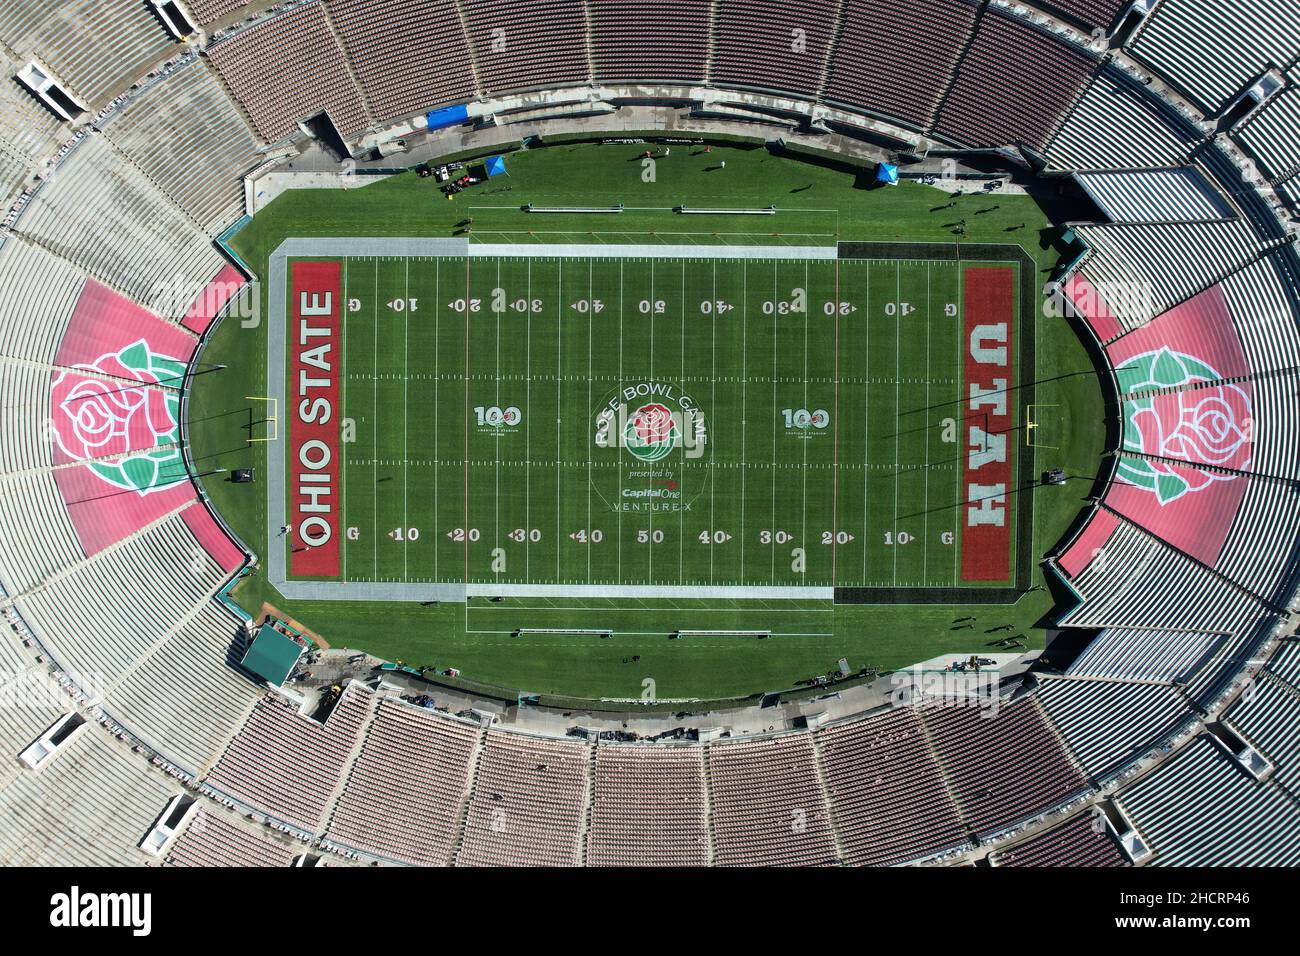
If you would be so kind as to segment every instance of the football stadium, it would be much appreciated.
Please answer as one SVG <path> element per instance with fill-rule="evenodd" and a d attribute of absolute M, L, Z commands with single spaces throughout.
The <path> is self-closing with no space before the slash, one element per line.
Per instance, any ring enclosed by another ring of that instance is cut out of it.
<path fill-rule="evenodd" d="M 42 867 L 1117 867 L 1280 866 L 1300 860 L 1300 8 L 1274 0 L 408 0 L 3 0 L 0 5 L 0 604 L 0 863 Z"/>

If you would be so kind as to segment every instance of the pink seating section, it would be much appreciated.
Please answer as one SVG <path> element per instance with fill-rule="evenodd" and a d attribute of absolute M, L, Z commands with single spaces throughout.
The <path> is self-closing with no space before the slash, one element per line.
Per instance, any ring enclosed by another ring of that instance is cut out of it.
<path fill-rule="evenodd" d="M 1010 18 L 993 13 L 990 8 L 982 18 L 974 40 L 955 75 L 955 82 L 942 104 L 935 126 L 935 133 L 967 146 L 995 147 L 1011 144 L 1024 144 L 1041 149 L 1054 131 L 1057 123 L 1082 92 L 1097 66 L 1092 58 Z"/>
<path fill-rule="evenodd" d="M 703 865 L 708 862 L 708 834 L 706 828 L 706 803 L 702 748 L 696 745 L 676 746 L 600 747 L 596 750 L 594 800 L 587 840 L 587 864 L 616 866 Z"/>
<path fill-rule="evenodd" d="M 249 4 L 252 0 L 188 0 L 188 8 L 201 25 L 208 25 L 237 10 Z"/>
<path fill-rule="evenodd" d="M 1217 372 L 1217 376 L 1202 376 L 1201 380 L 1213 377 L 1230 379 L 1249 375 L 1250 369 L 1243 347 L 1230 315 L 1228 303 L 1221 286 L 1215 285 L 1110 343 L 1106 349 L 1114 368 L 1120 369 L 1138 357 L 1163 351 L 1195 359 L 1198 371 L 1207 367 Z M 1140 378 L 1129 384 L 1121 373 L 1121 390 L 1132 391 Z"/>
<path fill-rule="evenodd" d="M 811 737 L 790 736 L 715 745 L 710 748 L 709 761 L 715 844 L 715 863 L 722 865 L 821 865 L 836 862 L 836 853 L 826 802 L 818 782 Z"/>
<path fill-rule="evenodd" d="M 95 468 L 115 468 L 122 463 L 121 458 L 57 469 L 53 472 L 56 484 L 82 548 L 87 556 L 92 556 L 152 524 L 195 498 L 195 490 L 177 457 L 161 466 L 162 475 L 146 493 L 113 486 Z M 227 557 L 234 546 L 227 541 L 221 553 Z"/>
<path fill-rule="evenodd" d="M 140 369 L 124 369 L 113 359 L 124 349 L 141 342 L 146 343 L 152 355 L 166 358 L 185 366 L 197 344 L 193 337 L 163 320 L 136 303 L 92 279 L 87 279 L 72 315 L 56 356 L 56 363 L 66 367 L 96 367 L 107 374 L 149 382 L 161 381 L 172 387 L 179 387 L 181 382 L 166 375 L 152 375 Z"/>
<path fill-rule="evenodd" d="M 237 294 L 247 281 L 241 272 L 233 266 L 227 265 L 212 280 L 189 307 L 181 323 L 197 335 L 204 334 L 233 297 Z"/>
<path fill-rule="evenodd" d="M 865 109 L 923 130 L 928 129 L 962 51 L 974 27 L 978 5 L 947 0 L 844 0 L 844 24 L 831 64 L 825 92 L 828 99 Z"/>
<path fill-rule="evenodd" d="M 365 89 L 372 109 L 381 117 L 397 117 L 472 98 L 476 84 L 467 43 L 455 0 L 407 0 L 401 3 L 378 3 L 373 0 L 334 0 L 330 4 L 331 19 L 348 52 L 359 81 Z"/>
<path fill-rule="evenodd" d="M 461 0 L 482 88 L 489 95 L 538 87 L 552 87 L 588 82 L 589 76 L 585 12 L 582 0 Z"/>
<path fill-rule="evenodd" d="M 785 93 L 817 94 L 821 85 L 822 73 L 833 34 L 837 0 L 718 0 L 712 78 L 715 82 L 758 87 Z"/>
<path fill-rule="evenodd" d="M 1011 849 L 995 853 L 992 858 L 995 865 L 1010 867 L 1110 867 L 1131 865 L 1110 830 L 1093 812 L 1088 811 Z"/>
<path fill-rule="evenodd" d="M 579 861 L 589 750 L 585 745 L 504 734 L 489 735 L 465 821 L 465 829 L 458 864 L 474 866 L 575 866 Z"/>
<path fill-rule="evenodd" d="M 1093 512 L 1083 530 L 1057 559 L 1057 563 L 1068 577 L 1075 578 L 1089 565 L 1110 539 L 1120 522 L 1119 518 L 1105 509 L 1097 508 Z"/>
<path fill-rule="evenodd" d="M 232 574 L 242 566 L 245 558 L 243 552 L 233 543 L 203 502 L 196 502 L 184 511 L 181 516 L 186 525 L 204 551 L 219 565 L 226 574 Z"/>
<path fill-rule="evenodd" d="M 382 700 L 327 828 L 328 840 L 411 865 L 441 865 L 449 863 L 460 815 L 468 793 L 470 765 L 480 732 L 477 727 L 436 716 L 394 701 Z"/>
<path fill-rule="evenodd" d="M 1112 510 L 1210 567 L 1215 567 L 1236 517 L 1247 488 L 1247 479 L 1241 475 L 1213 473 L 1164 461 L 1136 460 L 1125 457 L 1122 461 L 1131 465 L 1133 472 L 1122 466 L 1106 492 L 1103 503 Z M 1176 488 L 1182 489 L 1176 496 L 1165 499 L 1152 482 L 1167 477 Z"/>
<path fill-rule="evenodd" d="M 905 862 L 968 844 L 968 837 L 937 762 L 927 742 L 918 712 L 910 708 L 898 708 L 876 716 L 828 728 L 819 735 L 829 794 L 834 809 L 845 862 L 854 865 L 887 866 Z"/>
<path fill-rule="evenodd" d="M 301 7 L 246 30 L 208 48 L 207 55 L 233 93 L 245 107 L 259 135 L 268 142 L 278 142 L 295 131 L 299 122 L 324 110 L 345 138 L 361 132 L 370 124 L 366 108 L 344 62 L 343 54 L 329 29 L 323 6 L 316 4 Z M 396 5 L 383 5 L 384 12 L 396 9 Z"/>
<path fill-rule="evenodd" d="M 276 694 L 269 694 L 258 703 L 240 733 L 234 738 L 204 783 L 304 831 L 313 832 L 319 828 L 327 803 L 373 704 L 373 697 L 358 685 L 350 684 L 323 726 L 298 714 L 293 704 Z"/>
<path fill-rule="evenodd" d="M 1064 17 L 1089 27 L 1109 28 L 1120 12 L 1131 3 L 1131 0 L 1039 0 L 1039 5 L 1049 10 L 1053 8 L 1062 13 Z"/>
<path fill-rule="evenodd" d="M 1106 304 L 1101 293 L 1081 270 L 1074 273 L 1064 285 L 1063 290 L 1077 312 L 1093 330 L 1099 341 L 1105 343 L 1120 335 L 1123 330 L 1118 320 Z"/>
<path fill-rule="evenodd" d="M 199 809 L 166 856 L 165 865 L 177 867 L 289 867 L 296 854 L 289 847 L 271 839 L 264 833 L 248 829 L 215 812 Z"/>
<path fill-rule="evenodd" d="M 637 81 L 670 80 L 697 82 L 706 78 L 712 0 L 588 0 L 594 73 L 597 81 L 628 80 Z"/>
<path fill-rule="evenodd" d="M 942 769 L 959 804 L 965 825 L 978 836 L 995 833 L 1012 821 L 1057 807 L 1067 796 L 1087 789 L 1087 781 L 1066 751 L 1033 698 L 1000 705 L 995 716 L 968 704 L 940 704 L 923 708 L 922 717 Z"/>

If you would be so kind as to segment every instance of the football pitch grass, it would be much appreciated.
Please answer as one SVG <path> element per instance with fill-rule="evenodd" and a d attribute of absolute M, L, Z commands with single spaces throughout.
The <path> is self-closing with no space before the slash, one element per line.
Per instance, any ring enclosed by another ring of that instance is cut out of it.
<path fill-rule="evenodd" d="M 460 582 L 494 585 L 501 593 L 529 593 L 509 585 L 550 585 L 549 596 L 624 588 L 626 597 L 725 596 L 728 588 L 867 588 L 876 590 L 1010 586 L 1018 559 L 1010 545 L 999 573 L 973 580 L 962 572 L 963 525 L 970 503 L 964 469 L 970 427 L 984 422 L 966 408 L 964 278 L 970 269 L 1007 269 L 1018 283 L 1020 263 L 965 259 L 777 257 L 676 257 L 611 255 L 605 254 L 342 257 L 340 418 L 344 431 L 338 579 L 354 584 Z M 1006 494 L 998 513 L 1014 533 L 1016 495 Z M 1006 389 L 1013 423 L 1021 394 L 1013 378 Z M 1020 439 L 1013 426 L 1005 452 L 1014 470 Z M 305 548 L 289 537 L 290 559 Z"/>
<path fill-rule="evenodd" d="M 1028 576 L 1030 588 L 1009 600 L 995 583 L 963 587 L 959 597 L 936 561 L 942 542 L 923 555 L 920 540 L 899 549 L 899 587 L 867 595 L 873 604 L 823 599 L 550 596 L 541 594 L 430 605 L 415 600 L 352 600 L 348 592 L 364 577 L 448 578 L 447 561 L 463 575 L 466 542 L 450 542 L 446 532 L 475 525 L 481 536 L 495 532 L 498 453 L 524 453 L 501 461 L 541 460 L 531 430 L 493 436 L 479 432 L 474 417 L 471 433 L 480 461 L 492 465 L 475 471 L 478 486 L 492 476 L 486 515 L 465 520 L 465 418 L 455 418 L 460 444 L 446 441 L 447 418 L 428 405 L 401 401 L 403 389 L 457 390 L 459 417 L 464 409 L 516 406 L 534 428 L 562 400 L 551 393 L 557 375 L 585 376 L 567 387 L 582 393 L 567 402 L 586 422 L 587 350 L 594 337 L 586 333 L 586 316 L 542 316 L 543 326 L 530 322 L 530 312 L 501 314 L 500 361 L 514 376 L 534 371 L 542 347 L 549 361 L 564 348 L 576 371 L 545 369 L 554 378 L 540 394 L 528 380 L 477 382 L 494 400 L 487 404 L 464 397 L 465 363 L 447 364 L 440 348 L 436 359 L 449 379 L 418 378 L 436 373 L 401 359 L 407 334 L 428 349 L 444 335 L 463 346 L 465 316 L 445 309 L 455 298 L 442 292 L 435 272 L 432 317 L 424 300 L 415 314 L 397 315 L 386 308 L 406 288 L 406 262 L 335 256 L 351 275 L 368 267 L 373 298 L 388 315 L 366 328 L 371 337 L 368 366 L 356 369 L 351 352 L 354 320 L 365 321 L 366 313 L 347 313 L 349 377 L 346 416 L 360 418 L 357 406 L 369 398 L 369 417 L 389 424 L 369 434 L 359 420 L 355 442 L 342 446 L 369 480 L 365 502 L 352 501 L 356 488 L 344 474 L 346 524 L 379 530 L 363 541 L 347 541 L 348 579 L 333 600 L 293 597 L 274 586 L 267 571 L 267 557 L 280 542 L 268 530 L 266 445 L 247 441 L 265 433 L 266 404 L 245 397 L 264 395 L 268 378 L 269 323 L 227 320 L 209 336 L 187 405 L 186 438 L 212 504 L 259 559 L 231 596 L 255 617 L 269 609 L 303 624 L 319 640 L 419 666 L 457 667 L 476 687 L 516 688 L 569 698 L 642 698 L 646 676 L 656 680 L 659 699 L 721 698 L 792 686 L 799 680 L 834 670 L 839 657 L 854 667 L 897 668 L 936 657 L 953 659 L 994 650 L 990 642 L 1019 634 L 1028 648 L 1041 647 L 1062 595 L 1037 561 L 1052 549 L 1087 502 L 1104 438 L 1103 406 L 1091 362 L 1075 330 L 1062 320 L 1041 314 L 1036 291 L 1061 252 L 1035 199 L 1017 195 L 982 196 L 978 188 L 954 196 L 913 182 L 898 187 L 860 189 L 860 176 L 850 170 L 771 155 L 761 148 L 715 143 L 713 151 L 672 149 L 671 166 L 661 165 L 655 182 L 643 179 L 638 146 L 570 143 L 510 154 L 510 177 L 443 201 L 432 182 L 411 174 L 379 178 L 361 190 L 294 190 L 277 198 L 232 240 L 236 250 L 259 277 L 267 277 L 270 255 L 288 238 L 427 237 L 468 241 L 477 253 L 486 243 L 543 246 L 541 259 L 564 259 L 564 289 L 556 283 L 555 303 L 572 304 L 569 268 L 584 257 L 550 255 L 561 243 L 761 246 L 767 265 L 800 276 L 805 263 L 784 259 L 786 246 L 834 246 L 834 242 L 925 243 L 950 250 L 938 256 L 893 253 L 856 256 L 862 263 L 840 264 L 842 270 L 860 269 L 864 291 L 962 279 L 951 257 L 959 241 L 966 259 L 975 245 L 1018 244 L 1032 260 L 1034 300 L 1023 319 L 1034 330 L 1035 358 L 1013 370 L 1022 387 L 1035 387 L 1035 468 L 1063 467 L 1072 479 L 1066 487 L 1022 492 L 1011 519 L 1016 523 L 1017 574 Z M 940 404 L 943 386 L 933 383 L 961 376 L 956 344 L 941 371 L 938 325 L 930 325 L 929 399 L 926 385 L 900 381 L 927 364 L 924 328 L 913 317 L 840 317 L 840 332 L 871 351 L 871 371 L 839 371 L 844 378 L 899 380 L 855 384 L 867 404 L 853 408 L 841 391 L 839 412 L 827 407 L 842 433 L 803 439 L 786 435 L 782 419 L 775 437 L 770 416 L 760 431 L 748 383 L 744 387 L 743 456 L 724 431 L 700 462 L 717 452 L 718 460 L 753 463 L 744 469 L 746 495 L 739 495 L 741 468 L 713 466 L 715 507 L 743 506 L 751 537 L 722 545 L 728 556 L 711 555 L 717 580 L 740 580 L 740 543 L 744 550 L 744 579 L 762 585 L 772 580 L 774 549 L 751 536 L 767 523 L 751 521 L 755 491 L 750 473 L 777 471 L 777 496 L 769 490 L 761 506 L 801 519 L 798 528 L 780 522 L 788 535 L 813 528 L 804 580 L 826 571 L 817 519 L 831 509 L 857 549 L 854 563 L 843 562 L 845 551 L 836 546 L 834 577 L 844 586 L 852 567 L 859 581 L 894 582 L 894 554 L 879 562 L 868 547 L 893 520 L 893 494 L 898 489 L 900 522 L 920 519 L 932 542 L 944 508 L 951 509 L 958 472 L 940 479 L 944 459 L 937 451 L 925 469 L 925 451 L 912 433 L 896 427 L 901 412 Z M 553 581 L 556 550 L 562 555 L 558 577 L 586 580 L 588 549 L 567 537 L 588 525 L 585 494 L 561 503 L 559 536 L 534 517 L 537 481 L 557 481 L 554 462 L 502 491 L 506 531 L 539 526 L 542 542 L 507 540 L 506 575 L 543 581 L 536 564 L 541 553 Z M 750 366 L 757 360 L 797 367 L 802 363 L 804 315 L 783 316 L 774 361 L 769 337 L 779 327 L 761 315 L 761 302 L 776 299 L 754 281 L 755 261 L 744 266 L 738 283 L 732 265 L 717 268 L 720 287 L 761 296 L 738 342 L 733 334 L 716 340 L 719 364 L 736 363 L 747 380 L 760 377 Z M 664 370 L 713 369 L 713 317 L 678 313 L 675 334 L 655 315 L 655 379 L 667 380 Z M 648 356 L 648 332 L 636 310 L 649 289 L 633 298 L 625 289 L 624 315 L 611 312 L 612 295 L 591 322 L 624 329 L 623 346 L 599 339 L 591 359 L 612 364 L 602 374 L 617 375 L 620 354 L 628 371 Z M 868 534 L 851 529 L 844 499 L 827 502 L 819 469 L 772 468 L 772 449 L 779 445 L 815 463 L 840 448 L 839 493 L 844 493 L 850 471 L 858 504 L 875 502 L 873 511 L 854 519 Z M 654 512 L 655 527 L 665 531 L 665 543 L 619 547 L 625 561 L 641 560 L 660 582 L 708 571 L 707 547 L 695 537 L 677 544 L 695 545 L 674 569 L 663 552 L 669 529 Z M 516 249 L 491 258 L 492 273 L 483 274 L 488 256 L 471 257 L 470 278 L 529 299 L 529 264 Z M 462 498 L 410 519 L 412 497 L 399 481 L 458 481 Z M 681 274 L 700 290 L 689 298 L 712 299 L 712 266 L 705 279 L 682 252 L 669 267 L 677 269 L 676 292 L 668 286 L 654 298 L 682 303 Z M 497 316 L 470 329 L 478 341 L 469 343 L 479 375 L 496 373 Z M 811 369 L 843 352 L 826 339 L 817 299 L 806 314 Z M 522 214 L 518 204 L 574 206 L 626 203 L 620 217 Z M 672 213 L 677 205 L 764 207 L 776 203 L 777 216 L 683 216 Z M 689 383 L 665 382 L 700 400 L 707 427 L 736 429 L 710 391 Z M 732 635 L 669 640 L 674 629 L 772 630 L 772 638 L 757 640 Z M 819 376 L 798 377 L 809 385 L 809 405 L 764 397 L 765 411 L 807 408 L 811 414 Z M 593 576 L 617 577 L 617 560 L 609 551 L 590 550 Z M 610 638 L 574 634 L 515 634 L 517 628 L 610 629 Z M 918 462 L 921 467 L 895 475 L 845 463 Z M 254 467 L 257 485 L 234 484 L 219 477 L 223 469 Z M 560 459 L 586 466 L 590 435 L 575 427 L 578 452 Z M 388 468 L 374 464 L 383 461 L 451 461 L 451 466 Z M 420 541 L 399 542 L 386 536 L 398 527 L 420 526 Z M 826 288 L 821 271 L 832 264 L 810 262 L 809 287 Z M 673 365 L 660 365 L 666 334 L 677 346 Z M 789 541 L 774 568 L 792 578 Z M 1025 401 L 1012 402 L 1016 429 L 1024 429 Z M 901 584 L 923 574 L 932 586 L 910 591 Z M 719 330 L 739 326 L 734 312 L 716 317 Z M 718 380 L 719 396 L 732 396 L 740 383 Z M 897 432 L 896 459 L 892 447 L 867 449 Z M 891 345 L 897 351 L 898 375 L 884 359 Z M 960 456 L 961 442 L 941 448 L 951 460 Z M 767 578 L 754 579 L 766 546 Z M 411 269 L 413 284 L 428 283 L 430 274 Z M 436 428 L 440 447 L 435 454 L 427 436 Z M 555 521 L 554 484 L 545 495 Z M 1014 477 L 1022 485 L 1034 475 L 1021 468 Z M 268 282 L 257 293 L 266 315 Z M 750 332 L 763 329 L 760 355 Z M 393 294 L 372 291 L 376 276 Z M 694 348 L 682 361 L 680 339 Z M 855 458 L 845 443 L 861 441 Z M 966 223 L 966 235 L 955 235 L 958 221 Z M 379 332 L 384 350 L 375 350 L 373 338 Z M 1032 525 L 1032 545 L 1020 541 Z M 530 256 L 533 270 L 549 266 Z M 490 579 L 476 593 L 491 594 Z"/>

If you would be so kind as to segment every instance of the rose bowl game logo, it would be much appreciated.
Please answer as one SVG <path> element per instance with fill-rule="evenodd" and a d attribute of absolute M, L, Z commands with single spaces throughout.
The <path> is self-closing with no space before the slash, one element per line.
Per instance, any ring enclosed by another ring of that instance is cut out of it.
<path fill-rule="evenodd" d="M 624 445 L 634 457 L 647 462 L 659 461 L 668 455 L 680 441 L 680 433 L 673 412 L 661 403 L 650 403 L 637 408 L 628 418 L 624 433 Z"/>
<path fill-rule="evenodd" d="M 709 471 L 687 474 L 688 463 L 700 463 L 709 444 L 704 415 L 691 396 L 680 391 L 676 385 L 657 381 L 644 381 L 621 386 L 608 393 L 594 409 L 593 458 L 611 466 L 618 455 L 618 467 L 600 468 L 589 473 L 593 492 L 613 511 L 637 512 L 688 511 L 693 501 L 708 488 Z M 632 460 L 620 459 L 624 450 Z"/>
<path fill-rule="evenodd" d="M 1239 471 L 1248 468 L 1252 459 L 1252 424 L 1250 396 L 1241 386 L 1223 383 L 1217 371 L 1192 356 L 1164 349 L 1136 357 L 1116 371 L 1142 383 L 1132 391 L 1194 385 L 1201 386 L 1124 402 L 1123 448 L 1148 456 Z M 1159 460 L 1123 458 L 1118 472 L 1127 481 L 1152 492 L 1162 506 L 1216 482 L 1234 477 L 1195 468 L 1175 467 Z"/>

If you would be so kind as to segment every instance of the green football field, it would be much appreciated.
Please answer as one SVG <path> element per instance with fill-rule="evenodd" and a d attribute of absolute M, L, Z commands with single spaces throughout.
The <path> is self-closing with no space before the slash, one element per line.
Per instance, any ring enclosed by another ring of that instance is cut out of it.
<path fill-rule="evenodd" d="M 346 582 L 310 592 L 281 590 L 270 575 L 280 522 L 273 516 L 266 402 L 272 322 L 227 319 L 209 336 L 188 402 L 186 440 L 213 506 L 256 557 L 230 596 L 252 615 L 282 614 L 330 646 L 355 648 L 418 666 L 455 667 L 472 686 L 580 698 L 642 698 L 650 676 L 661 699 L 732 697 L 851 667 L 893 668 L 939 657 L 987 653 L 1007 634 L 1040 648 L 1061 595 L 1038 563 L 1085 506 L 1105 430 L 1094 370 L 1074 328 L 1042 311 L 1039 289 L 1062 253 L 1046 212 L 1028 195 L 951 194 L 914 182 L 871 190 L 854 170 L 774 155 L 751 143 L 674 150 L 655 181 L 643 179 L 640 146 L 573 143 L 510 153 L 510 175 L 446 201 L 434 181 L 410 174 L 376 177 L 361 189 L 288 191 L 258 213 L 230 243 L 259 282 L 254 299 L 270 315 L 270 259 L 285 240 L 331 240 L 360 310 L 342 313 L 348 342 L 343 416 L 355 423 L 340 480 Z M 948 316 L 945 290 L 968 291 L 964 270 L 986 259 L 1017 269 L 1016 330 L 1034 353 L 1015 351 L 1008 440 L 1017 444 L 1010 509 L 1015 582 L 954 582 L 954 551 L 941 536 L 957 523 L 962 442 L 959 315 Z M 594 448 L 598 405 L 619 388 L 654 383 L 697 402 L 708 440 L 700 458 L 685 458 L 685 418 L 668 460 L 682 495 L 694 494 L 691 512 L 606 510 L 600 495 L 637 461 L 626 447 Z M 356 237 L 468 242 L 470 252 L 435 261 L 357 258 Z M 589 257 L 586 246 L 691 245 L 679 258 Z M 626 207 L 620 216 L 528 215 L 521 204 Z M 772 216 L 682 215 L 675 208 L 719 205 L 777 209 Z M 456 583 L 469 600 L 366 593 L 360 589 L 446 588 Z M 766 640 L 724 635 L 672 639 L 676 629 L 770 631 Z M 1029 487 L 1038 472 L 1056 466 L 1072 475 L 1066 488 Z M 607 629 L 613 636 L 517 632 L 518 628 Z M 807 293 L 807 312 L 776 311 L 799 287 Z M 238 467 L 256 471 L 254 485 L 227 480 Z M 897 516 L 908 544 L 885 544 Z M 460 298 L 482 300 L 470 317 L 454 306 Z M 720 299 L 735 310 L 703 313 L 699 305 Z M 989 254 L 995 247 L 1023 252 L 1016 263 Z M 506 290 L 506 311 L 491 311 L 494 289 Z M 397 313 L 388 303 L 414 298 L 418 308 Z M 717 529 L 729 535 L 721 545 L 698 538 Z M 1021 458 L 1032 417 L 1033 456 Z M 819 247 L 821 258 L 800 255 L 789 247 Z M 627 593 L 639 579 L 657 595 Z M 823 430 L 810 421 L 820 409 L 830 417 Z M 663 541 L 636 541 L 652 525 Z M 293 424 L 281 395 L 282 433 Z M 495 539 L 506 565 L 492 569 Z M 825 315 L 838 290 L 843 310 Z M 640 301 L 665 303 L 642 316 Z M 945 442 L 943 418 L 959 427 Z"/>
<path fill-rule="evenodd" d="M 493 584 L 923 588 L 1010 585 L 1015 569 L 1014 552 L 1003 580 L 964 581 L 960 559 L 966 490 L 962 467 L 965 451 L 963 274 L 974 266 L 1018 271 L 1018 263 L 914 259 L 694 258 L 477 255 L 473 257 L 349 257 L 340 261 L 343 300 L 340 414 L 343 424 L 341 579 L 350 582 L 472 582 Z"/>

